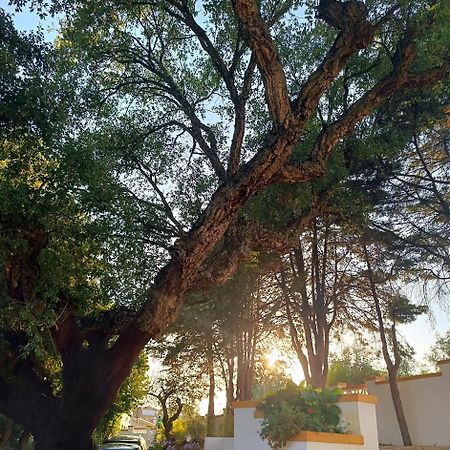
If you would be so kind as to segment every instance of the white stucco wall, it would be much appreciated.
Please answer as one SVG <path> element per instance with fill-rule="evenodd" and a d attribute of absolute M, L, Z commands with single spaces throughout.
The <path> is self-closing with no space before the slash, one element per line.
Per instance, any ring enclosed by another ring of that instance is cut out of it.
<path fill-rule="evenodd" d="M 364 399 L 367 401 L 344 401 L 338 402 L 342 412 L 342 419 L 349 424 L 348 430 L 352 433 L 362 435 L 364 438 L 364 450 L 378 450 L 378 443 L 379 443 L 377 426 L 376 405 L 377 399 L 355 394 L 351 394 L 343 397 L 343 401 L 345 397 L 347 398 Z"/>
<path fill-rule="evenodd" d="M 378 450 L 378 439 L 376 422 L 375 405 L 376 399 L 372 396 L 352 394 L 343 397 L 339 404 L 341 408 L 343 417 L 349 424 L 348 431 L 353 434 L 362 435 L 364 439 L 364 444 L 331 443 L 317 442 L 313 440 L 303 441 L 289 441 L 285 449 L 290 450 Z M 234 410 L 234 438 L 205 438 L 205 450 L 271 450 L 270 446 L 260 436 L 261 424 L 264 419 L 254 416 L 259 402 L 239 402 Z"/>
<path fill-rule="evenodd" d="M 361 450 L 362 447 L 359 445 L 346 444 L 334 443 L 308 442 L 297 442 L 289 441 L 283 450 Z"/>
<path fill-rule="evenodd" d="M 206 437 L 205 439 L 204 446 L 205 450 L 234 450 L 234 444 L 233 446 L 234 438 L 230 437 Z"/>
<path fill-rule="evenodd" d="M 261 426 L 263 419 L 253 417 L 257 406 L 250 406 L 252 407 L 240 408 L 234 408 L 234 450 L 248 449 L 257 450 L 271 450 L 271 447 L 261 438 L 260 434 Z"/>
<path fill-rule="evenodd" d="M 398 385 L 405 415 L 413 445 L 427 446 L 450 446 L 450 360 L 440 362 L 441 372 L 433 375 L 412 377 L 399 379 Z M 368 393 L 378 397 L 378 403 L 376 408 L 377 416 L 379 440 L 381 444 L 403 445 L 391 396 L 389 384 L 385 381 L 369 380 L 367 384 Z"/>

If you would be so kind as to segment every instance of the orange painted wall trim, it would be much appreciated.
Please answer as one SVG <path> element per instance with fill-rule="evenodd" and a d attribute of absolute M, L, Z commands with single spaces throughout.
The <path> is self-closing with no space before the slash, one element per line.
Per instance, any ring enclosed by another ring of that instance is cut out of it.
<path fill-rule="evenodd" d="M 378 400 L 376 396 L 365 394 L 343 394 L 340 398 L 338 402 L 340 403 L 349 402 L 357 402 L 373 404 L 377 404 Z"/>
<path fill-rule="evenodd" d="M 353 385 L 349 385 L 345 387 L 345 390 L 354 390 L 363 389 L 367 389 L 367 383 L 362 383 L 364 384 Z"/>
<path fill-rule="evenodd" d="M 397 378 L 397 382 L 402 382 L 411 381 L 419 379 L 441 377 L 442 375 L 441 371 L 437 373 L 423 374 L 410 376 L 406 377 Z M 389 380 L 379 380 L 381 381 L 376 381 L 375 384 L 389 384 Z"/>
<path fill-rule="evenodd" d="M 254 412 L 254 413 L 253 417 L 256 418 L 264 418 L 265 416 L 264 417 L 264 412 L 260 409 L 257 408 Z"/>
<path fill-rule="evenodd" d="M 360 435 L 348 434 L 328 433 L 308 431 L 303 431 L 288 439 L 288 441 L 298 441 L 317 442 L 332 443 L 347 444 L 364 445 L 364 438 Z"/>
<path fill-rule="evenodd" d="M 261 405 L 261 401 L 253 400 L 248 400 L 244 401 L 238 401 L 233 403 L 232 406 L 233 409 L 242 408 L 246 408 L 255 407 L 255 408 Z"/>

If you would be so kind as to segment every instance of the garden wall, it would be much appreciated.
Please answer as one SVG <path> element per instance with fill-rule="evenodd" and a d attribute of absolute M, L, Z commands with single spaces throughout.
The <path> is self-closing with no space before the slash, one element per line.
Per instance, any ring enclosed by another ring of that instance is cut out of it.
<path fill-rule="evenodd" d="M 420 375 L 398 379 L 400 394 L 413 445 L 424 446 L 450 446 L 450 360 L 440 361 L 440 372 L 432 374 Z M 367 391 L 378 398 L 377 410 L 378 431 L 380 443 L 392 445 L 402 445 L 402 440 L 395 413 L 388 382 L 384 380 L 376 379 L 367 381 Z"/>
<path fill-rule="evenodd" d="M 339 404 L 342 411 L 342 419 L 349 424 L 348 429 L 350 434 L 342 434 L 307 432 L 303 432 L 293 437 L 286 445 L 285 450 L 378 450 L 378 440 L 375 408 L 376 398 L 370 395 L 348 394 L 341 397 Z M 234 409 L 234 438 L 205 438 L 205 450 L 271 450 L 268 444 L 260 436 L 261 425 L 263 420 L 262 412 L 258 409 L 260 402 L 254 401 L 236 402 Z"/>

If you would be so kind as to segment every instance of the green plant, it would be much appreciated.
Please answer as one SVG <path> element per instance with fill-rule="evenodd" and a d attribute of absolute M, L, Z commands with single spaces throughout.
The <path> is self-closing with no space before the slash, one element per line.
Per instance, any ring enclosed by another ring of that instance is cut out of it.
<path fill-rule="evenodd" d="M 180 418 L 176 420 L 175 420 L 173 424 L 172 433 L 174 439 L 176 443 L 180 443 L 184 441 L 186 439 L 187 431 L 187 420 L 184 418 Z"/>
<path fill-rule="evenodd" d="M 192 416 L 187 422 L 186 429 L 186 433 L 189 437 L 191 441 L 196 441 L 198 442 L 203 441 L 206 435 L 206 422 L 205 418 L 199 415 Z"/>
<path fill-rule="evenodd" d="M 273 449 L 284 447 L 289 438 L 302 431 L 310 431 L 344 433 L 344 429 L 340 423 L 340 409 L 336 404 L 341 394 L 340 389 L 326 390 L 314 389 L 309 386 L 302 385 L 298 386 L 292 383 L 285 388 L 268 397 L 262 404 L 262 409 L 265 417 L 262 426 L 261 436 L 268 441 Z"/>

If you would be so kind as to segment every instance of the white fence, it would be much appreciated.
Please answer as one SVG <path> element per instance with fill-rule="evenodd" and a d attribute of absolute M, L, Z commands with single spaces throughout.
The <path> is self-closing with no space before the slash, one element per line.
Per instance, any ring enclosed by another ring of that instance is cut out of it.
<path fill-rule="evenodd" d="M 440 373 L 420 375 L 398 379 L 399 390 L 405 415 L 413 445 L 424 446 L 450 446 L 450 360 L 440 362 Z M 393 404 L 388 381 L 377 379 L 367 381 L 367 391 L 378 398 L 378 403 L 376 409 L 377 413 L 378 431 L 380 443 L 392 445 L 403 445 Z"/>

